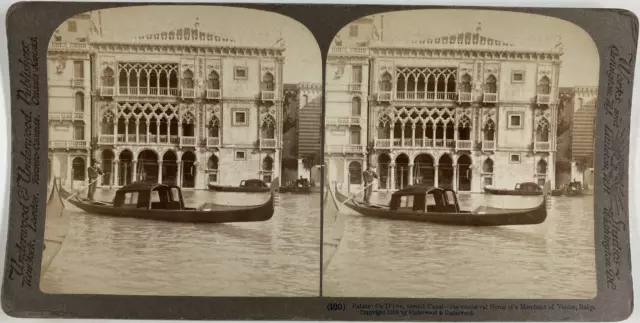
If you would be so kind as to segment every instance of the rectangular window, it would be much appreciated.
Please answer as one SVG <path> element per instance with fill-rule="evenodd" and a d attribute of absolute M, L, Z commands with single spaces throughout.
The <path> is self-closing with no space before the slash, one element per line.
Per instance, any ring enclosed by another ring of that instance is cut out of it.
<path fill-rule="evenodd" d="M 512 72 L 511 81 L 513 83 L 524 83 L 524 71 L 514 71 Z"/>
<path fill-rule="evenodd" d="M 234 126 L 244 126 L 248 125 L 248 112 L 245 110 L 234 110 L 233 112 L 232 110 L 233 119 L 232 121 Z"/>
<path fill-rule="evenodd" d="M 350 134 L 350 144 L 353 145 L 361 145 L 360 136 L 361 135 L 359 130 L 352 130 Z"/>
<path fill-rule="evenodd" d="M 242 161 L 246 160 L 246 152 L 241 150 L 238 150 L 234 152 L 234 160 Z"/>
<path fill-rule="evenodd" d="M 247 79 L 248 77 L 248 69 L 245 67 L 235 67 L 234 70 L 234 78 L 237 79 Z"/>
<path fill-rule="evenodd" d="M 74 128 L 74 140 L 84 140 L 84 126 L 82 125 L 75 125 Z"/>
<path fill-rule="evenodd" d="M 349 36 L 352 37 L 357 37 L 358 35 L 358 26 L 356 25 L 352 25 L 351 27 L 350 25 Z"/>
<path fill-rule="evenodd" d="M 357 84 L 361 84 L 362 82 L 362 66 L 353 66 L 352 69 L 352 74 L 353 72 L 352 79 L 352 83 Z"/>
<path fill-rule="evenodd" d="M 77 25 L 76 21 L 72 20 L 71 19 L 68 23 L 68 31 L 71 32 L 77 32 Z"/>
<path fill-rule="evenodd" d="M 507 113 L 508 123 L 508 127 L 511 128 L 522 128 L 523 126 L 523 114 L 521 113 Z"/>
<path fill-rule="evenodd" d="M 520 154 L 510 154 L 510 155 L 509 159 L 510 163 L 520 163 Z"/>
<path fill-rule="evenodd" d="M 74 61 L 74 78 L 79 79 L 83 79 L 84 77 L 84 62 L 82 61 Z"/>

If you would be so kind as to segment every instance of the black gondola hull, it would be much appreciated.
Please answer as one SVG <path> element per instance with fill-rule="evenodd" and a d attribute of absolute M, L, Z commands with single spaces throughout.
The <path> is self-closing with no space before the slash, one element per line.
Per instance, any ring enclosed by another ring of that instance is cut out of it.
<path fill-rule="evenodd" d="M 354 202 L 341 194 L 336 190 L 335 194 L 337 202 L 341 203 L 360 214 L 366 216 L 395 220 L 400 220 L 422 222 L 428 222 L 446 225 L 467 226 L 497 226 L 520 225 L 533 225 L 543 223 L 547 217 L 547 209 L 546 196 L 541 204 L 536 207 L 527 209 L 502 209 L 486 207 L 482 211 L 470 212 L 454 212 L 456 213 L 435 212 L 390 211 L 387 206 L 365 205 Z"/>

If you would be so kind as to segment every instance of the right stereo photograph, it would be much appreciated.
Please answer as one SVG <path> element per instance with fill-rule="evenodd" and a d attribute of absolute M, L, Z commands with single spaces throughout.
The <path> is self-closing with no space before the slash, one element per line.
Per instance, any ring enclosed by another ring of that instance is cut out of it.
<path fill-rule="evenodd" d="M 589 299 L 597 296 L 594 231 L 594 138 L 599 76 L 599 55 L 593 39 L 583 29 L 568 21 L 540 15 L 490 10 L 439 10 L 427 9 L 383 13 L 358 19 L 343 27 L 333 40 L 327 57 L 325 93 L 325 138 L 324 142 L 325 190 L 323 225 L 323 297 L 351 297 L 527 299 Z"/>

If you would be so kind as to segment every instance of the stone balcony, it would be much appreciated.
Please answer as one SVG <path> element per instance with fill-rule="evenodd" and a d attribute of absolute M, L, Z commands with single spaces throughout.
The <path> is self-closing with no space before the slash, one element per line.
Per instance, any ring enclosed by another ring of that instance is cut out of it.
<path fill-rule="evenodd" d="M 485 140 L 483 142 L 482 140 L 481 149 L 483 151 L 493 151 L 497 148 L 496 147 L 495 141 Z"/>
<path fill-rule="evenodd" d="M 533 150 L 537 152 L 547 152 L 551 150 L 551 143 L 549 142 L 534 142 L 533 145 Z"/>
<path fill-rule="evenodd" d="M 133 87 L 119 87 L 117 95 L 120 96 L 129 96 L 133 97 L 144 96 L 158 96 L 177 97 L 180 92 L 178 88 L 153 88 L 139 87 L 141 88 Z"/>
<path fill-rule="evenodd" d="M 207 89 L 206 92 L 206 99 L 214 100 L 218 100 L 221 99 L 222 95 L 221 94 L 221 90 L 219 89 Z"/>
<path fill-rule="evenodd" d="M 85 149 L 89 147 L 87 141 L 83 140 L 51 140 L 53 141 L 49 141 L 49 148 L 56 149 L 65 149 L 67 150 L 72 149 Z"/>
<path fill-rule="evenodd" d="M 368 48 L 358 47 L 342 47 L 336 46 L 330 48 L 330 54 L 339 55 L 348 55 L 365 56 L 369 55 L 369 50 Z"/>
<path fill-rule="evenodd" d="M 85 118 L 85 113 L 83 112 L 50 112 L 49 115 L 49 121 L 83 121 Z"/>
<path fill-rule="evenodd" d="M 206 146 L 209 147 L 220 147 L 221 143 L 220 137 L 207 137 L 206 142 Z"/>
<path fill-rule="evenodd" d="M 551 95 L 549 94 L 539 94 L 541 93 L 537 94 L 536 100 L 537 104 L 542 104 L 542 105 L 551 103 Z"/>
<path fill-rule="evenodd" d="M 498 94 L 496 93 L 485 93 L 487 92 L 483 93 L 483 102 L 488 103 L 497 103 L 498 101 Z"/>
<path fill-rule="evenodd" d="M 325 153 L 340 153 L 344 154 L 351 153 L 359 154 L 364 152 L 364 147 L 361 145 L 326 145 L 325 148 Z"/>
<path fill-rule="evenodd" d="M 353 84 L 349 84 L 349 91 L 352 92 L 362 92 L 362 84 L 360 83 L 351 83 Z"/>
<path fill-rule="evenodd" d="M 193 136 L 181 136 L 180 139 L 180 146 L 185 147 L 193 147 L 197 146 L 197 137 Z"/>
<path fill-rule="evenodd" d="M 332 117 L 330 116 L 325 118 L 325 126 L 357 126 L 361 126 L 363 121 L 363 118 L 358 116 L 342 117 Z"/>
<path fill-rule="evenodd" d="M 456 100 L 457 93 L 453 92 L 424 92 L 419 91 L 415 92 L 396 92 L 395 96 L 396 100 L 411 101 L 452 101 Z"/>
<path fill-rule="evenodd" d="M 98 143 L 103 144 L 111 144 L 109 145 L 118 144 L 145 145 L 155 144 L 164 145 L 180 145 L 182 136 L 176 135 L 166 135 L 144 134 L 100 134 L 98 137 Z"/>
<path fill-rule="evenodd" d="M 88 43 L 76 42 L 54 42 L 56 41 L 49 43 L 49 50 L 56 50 L 77 51 L 85 51 L 89 50 L 89 45 Z"/>
<path fill-rule="evenodd" d="M 456 149 L 456 139 L 433 139 L 427 138 L 423 139 L 401 138 L 395 138 L 393 139 L 375 139 L 374 148 L 380 149 L 403 148 L 409 149 L 432 148 L 437 148 Z M 462 142 L 468 142 L 466 140 Z"/>
<path fill-rule="evenodd" d="M 196 96 L 196 90 L 193 88 L 181 88 L 181 97 L 183 98 L 194 99 Z"/>
<path fill-rule="evenodd" d="M 111 97 L 115 95 L 116 94 L 115 87 L 100 87 L 100 92 L 99 90 L 100 96 L 107 97 Z"/>
<path fill-rule="evenodd" d="M 261 100 L 264 101 L 275 101 L 276 97 L 276 92 L 274 91 L 263 91 L 265 90 L 261 91 Z"/>
<path fill-rule="evenodd" d="M 393 95 L 391 91 L 379 91 L 377 94 L 377 100 L 380 102 L 387 102 L 392 100 Z"/>
<path fill-rule="evenodd" d="M 459 93 L 458 91 L 458 102 L 461 103 L 469 103 L 473 101 L 473 93 L 471 92 L 464 92 L 460 91 Z"/>
<path fill-rule="evenodd" d="M 73 78 L 71 81 L 71 87 L 75 88 L 84 87 L 84 78 Z"/>
<path fill-rule="evenodd" d="M 260 144 L 260 148 L 277 148 L 277 139 L 273 138 L 262 138 L 259 140 Z"/>

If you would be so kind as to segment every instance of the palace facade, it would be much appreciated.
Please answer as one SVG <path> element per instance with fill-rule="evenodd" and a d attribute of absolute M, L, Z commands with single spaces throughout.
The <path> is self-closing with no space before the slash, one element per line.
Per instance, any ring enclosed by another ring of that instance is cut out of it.
<path fill-rule="evenodd" d="M 368 163 L 381 176 L 373 189 L 396 190 L 415 183 L 423 183 L 460 191 L 481 192 L 484 187 L 512 188 L 519 182 L 555 183 L 555 170 L 557 99 L 561 46 L 540 49 L 520 47 L 483 36 L 480 30 L 398 44 L 383 41 L 371 20 L 360 19 L 342 30 L 330 50 L 327 69 L 326 156 L 331 179 L 360 187 L 362 183 L 362 171 Z"/>
<path fill-rule="evenodd" d="M 91 113 L 90 122 L 91 156 L 101 162 L 106 175 L 100 181 L 101 186 L 123 186 L 135 180 L 143 180 L 176 184 L 186 188 L 206 188 L 209 183 L 224 185 L 238 185 L 242 179 L 259 178 L 269 182 L 280 174 L 282 139 L 282 75 L 284 45 L 280 44 L 265 46 L 249 46 L 200 30 L 197 21 L 194 27 L 188 27 L 145 35 L 129 40 L 93 37 L 85 44 L 91 58 L 85 81 L 87 98 L 91 97 Z M 53 40 L 49 50 L 59 47 L 75 47 L 75 43 Z M 71 105 L 61 102 L 53 104 L 59 110 L 70 110 Z"/>

